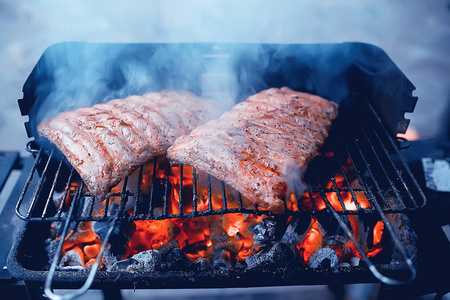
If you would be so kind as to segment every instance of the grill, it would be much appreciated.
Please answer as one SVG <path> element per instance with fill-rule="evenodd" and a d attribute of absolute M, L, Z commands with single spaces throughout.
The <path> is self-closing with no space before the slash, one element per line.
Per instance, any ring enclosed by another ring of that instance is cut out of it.
<path fill-rule="evenodd" d="M 145 167 L 141 166 L 134 178 L 127 177 L 119 189 L 103 203 L 101 215 L 93 214 L 95 201 L 78 176 L 56 149 L 44 150 L 31 141 L 26 149 L 34 155 L 34 162 L 16 206 L 16 214 L 28 223 L 19 235 L 10 256 L 10 269 L 22 278 L 32 280 L 46 280 L 46 292 L 51 295 L 52 281 L 57 286 L 63 283 L 78 286 L 86 281 L 76 295 L 101 282 L 113 283 L 114 276 L 121 276 L 121 282 L 148 284 L 149 280 L 156 286 L 198 287 L 223 286 L 253 286 L 307 283 L 311 280 L 316 283 L 331 280 L 345 281 L 345 271 L 332 274 L 319 270 L 296 268 L 263 271 L 263 278 L 256 284 L 250 279 L 256 274 L 254 270 L 231 270 L 225 275 L 213 270 L 205 275 L 172 273 L 162 274 L 117 275 L 113 272 L 100 272 L 94 280 L 98 263 L 94 264 L 89 274 L 55 270 L 61 253 L 62 243 L 58 247 L 49 271 L 42 270 L 23 273 L 13 256 L 18 255 L 18 245 L 25 243 L 29 234 L 49 227 L 50 222 L 65 222 L 60 238 L 64 240 L 73 224 L 86 221 L 107 222 L 109 229 L 97 259 L 99 261 L 113 231 L 119 223 L 141 220 L 159 220 L 171 218 L 184 218 L 233 213 L 247 213 L 285 218 L 289 216 L 332 215 L 361 254 L 367 266 L 352 268 L 352 274 L 347 278 L 353 281 L 356 275 L 366 279 L 371 278 L 370 271 L 379 280 L 388 284 L 408 283 L 416 277 L 415 266 L 385 214 L 411 212 L 426 205 L 426 198 L 398 149 L 402 147 L 404 141 L 395 139 L 395 134 L 406 129 L 407 123 L 403 118 L 404 111 L 411 111 L 417 99 L 371 89 L 367 84 L 377 78 L 382 83 L 389 85 L 392 74 L 379 74 L 367 64 L 367 56 L 372 59 L 380 57 L 383 63 L 391 63 L 375 49 L 359 44 L 336 45 L 335 53 L 345 53 L 348 46 L 365 58 L 347 64 L 345 70 L 348 84 L 356 88 L 346 96 L 349 103 L 341 103 L 342 110 L 334 124 L 329 138 L 318 156 L 309 166 L 303 177 L 307 189 L 302 193 L 300 182 L 291 182 L 289 192 L 284 201 L 284 215 L 276 215 L 272 212 L 249 204 L 239 193 L 232 191 L 223 183 L 193 168 L 193 180 L 192 187 L 183 183 L 184 175 L 190 167 L 165 165 L 161 159 L 155 159 L 152 163 L 151 189 L 148 195 L 142 193 L 141 184 L 144 179 Z M 364 216 L 373 214 L 383 221 L 404 261 L 395 266 L 373 264 L 358 244 L 343 218 L 348 215 Z M 30 95 L 40 79 L 35 69 L 25 85 L 23 99 L 18 101 L 24 114 L 30 113 Z M 177 212 L 171 212 L 168 196 L 175 188 L 179 189 L 179 203 Z M 272 78 L 272 86 L 289 84 L 291 80 L 267 73 L 266 78 Z M 404 98 L 395 100 L 398 104 L 381 116 L 379 112 L 393 97 Z M 350 193 L 353 204 L 351 209 L 345 204 L 341 193 Z M 168 178 L 178 170 L 178 187 L 172 186 Z M 62 201 L 56 206 L 53 200 L 56 194 L 70 202 Z M 30 123 L 26 126 L 30 135 L 34 134 L 31 124 L 34 116 L 30 114 Z M 343 185 L 338 185 L 335 176 L 339 172 L 343 177 Z M 299 78 L 300 84 L 292 84 L 293 88 L 303 90 L 304 82 Z M 221 205 L 214 204 L 213 195 L 221 195 Z M 155 176 L 156 170 L 161 168 L 165 170 L 163 178 Z M 294 45 L 303 55 L 311 49 L 302 52 L 304 45 Z M 362 204 L 359 194 L 364 194 L 368 206 Z M 207 209 L 200 209 L 200 201 L 207 201 Z M 187 188 L 193 197 L 187 198 L 182 194 Z M 134 200 L 132 207 L 125 213 L 130 198 Z M 399 272 L 404 278 L 398 280 L 386 276 L 395 277 Z M 206 183 L 202 192 L 198 191 L 200 182 Z M 317 88 L 316 92 L 326 95 L 327 91 Z M 322 53 L 320 46 L 315 45 L 318 54 Z M 118 207 L 111 209 L 113 201 L 118 203 Z M 407 82 L 401 73 L 400 82 Z M 129 184 L 137 178 L 138 185 Z M 337 197 L 338 202 L 330 200 L 332 196 Z M 404 276 L 405 270 L 409 272 L 409 276 Z M 197 45 L 194 49 L 205 49 Z M 239 280 L 231 279 L 236 277 L 245 279 Z M 219 59 L 227 56 L 216 55 Z M 196 277 L 192 282 L 187 278 Z M 299 70 L 285 72 L 290 74 Z M 402 91 L 411 89 L 410 85 Z M 73 182 L 79 183 L 73 188 Z M 359 76 L 361 71 L 366 76 Z M 336 79 L 332 77 L 324 81 Z"/>

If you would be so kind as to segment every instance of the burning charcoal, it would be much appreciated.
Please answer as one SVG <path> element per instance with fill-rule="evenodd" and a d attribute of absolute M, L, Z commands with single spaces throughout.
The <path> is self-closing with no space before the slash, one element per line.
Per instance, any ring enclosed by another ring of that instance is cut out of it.
<path fill-rule="evenodd" d="M 254 246 L 264 245 L 265 244 L 271 241 L 275 240 L 276 234 L 276 223 L 273 219 L 267 218 L 266 218 L 259 223 L 249 228 L 249 231 L 253 233 L 255 235 L 253 236 L 255 243 L 254 241 Z"/>
<path fill-rule="evenodd" d="M 156 270 L 159 266 L 161 261 L 161 252 L 157 250 L 148 250 L 136 254 L 129 259 L 117 262 L 110 268 L 120 270 L 125 267 L 126 262 L 129 262 L 130 264 L 126 269 L 126 271 L 152 271 Z"/>
<path fill-rule="evenodd" d="M 304 217 L 297 217 L 293 219 L 289 225 L 290 226 L 293 228 L 294 232 L 298 234 L 298 235 L 302 235 L 305 233 L 309 226 L 311 222 L 311 218 L 308 216 Z"/>
<path fill-rule="evenodd" d="M 227 250 L 221 250 L 214 255 L 213 260 L 213 268 L 216 269 L 224 270 L 228 270 L 232 268 L 230 254 Z"/>
<path fill-rule="evenodd" d="M 335 215 L 329 214 L 319 214 L 321 215 L 317 215 L 317 219 L 323 228 L 328 234 L 332 236 L 345 235 L 341 227 L 334 216 Z M 350 223 L 347 215 L 342 215 L 341 218 L 346 224 L 349 228 L 351 231 L 351 225 Z"/>
<path fill-rule="evenodd" d="M 235 265 L 234 268 L 237 269 L 246 269 L 247 267 L 247 265 L 245 261 L 237 260 Z"/>
<path fill-rule="evenodd" d="M 59 242 L 59 240 L 55 238 L 50 238 L 46 239 L 45 244 L 46 245 L 45 248 L 48 254 L 50 264 L 51 263 L 55 254 L 56 253 Z"/>
<path fill-rule="evenodd" d="M 192 269 L 194 265 L 186 256 L 180 249 L 177 240 L 172 240 L 172 241 L 163 246 L 158 249 L 161 253 L 161 257 L 160 262 L 159 269 L 166 270 L 181 270 Z"/>
<path fill-rule="evenodd" d="M 122 257 L 115 254 L 111 251 L 110 247 L 106 247 L 103 254 L 102 261 L 103 265 L 107 267 L 105 268 L 108 268 L 122 258 Z"/>
<path fill-rule="evenodd" d="M 352 257 L 350 262 L 351 264 L 351 266 L 359 266 L 361 260 L 359 259 L 361 258 L 356 257 Z"/>
<path fill-rule="evenodd" d="M 126 271 L 128 267 L 132 266 L 133 265 L 137 265 L 139 264 L 137 260 L 133 258 L 129 258 L 127 259 L 115 262 L 111 267 L 109 270 L 110 271 Z"/>
<path fill-rule="evenodd" d="M 295 227 L 290 224 L 286 230 L 286 231 L 281 240 L 283 243 L 291 245 L 295 245 L 296 243 L 300 242 L 301 238 L 299 234 L 296 232 Z"/>
<path fill-rule="evenodd" d="M 162 254 L 161 265 L 161 269 L 168 270 L 182 270 L 191 269 L 193 268 L 193 264 L 184 254 L 179 248 L 173 248 Z"/>
<path fill-rule="evenodd" d="M 210 270 L 212 268 L 208 260 L 205 258 L 199 257 L 195 262 L 195 267 L 197 271 L 203 271 Z"/>
<path fill-rule="evenodd" d="M 126 250 L 124 246 L 130 240 L 133 235 L 135 230 L 135 226 L 134 222 L 126 222 L 123 218 L 119 218 L 113 231 L 109 239 L 109 243 L 111 246 L 111 252 L 116 255 L 120 256 L 124 254 Z M 111 225 L 111 222 L 92 222 L 92 229 L 98 237 L 102 240 L 104 240 Z M 118 205 L 114 203 L 111 206 L 117 209 Z"/>
<path fill-rule="evenodd" d="M 293 249 L 289 246 L 285 244 L 280 242 L 276 242 L 268 251 L 263 251 L 259 252 L 247 257 L 246 260 L 249 269 L 257 268 L 272 267 L 278 266 L 282 267 L 291 265 L 293 262 L 297 263 L 296 255 Z"/>
<path fill-rule="evenodd" d="M 80 249 L 78 247 L 77 249 L 73 249 L 65 253 L 63 257 L 60 260 L 58 265 L 58 269 L 64 270 L 65 269 L 71 269 L 84 270 L 84 260 L 83 255 Z"/>
<path fill-rule="evenodd" d="M 411 229 L 411 224 L 409 219 L 406 215 L 402 214 L 388 214 L 387 217 L 390 223 L 394 225 L 399 239 L 404 246 L 407 253 L 410 258 L 414 259 L 418 255 L 416 246 L 417 240 L 417 235 L 414 230 Z M 397 260 L 402 261 L 402 257 L 399 250 L 397 246 L 393 245 L 393 258 Z M 383 235 L 383 239 L 388 238 L 389 231 L 385 228 Z M 387 243 L 384 243 L 384 248 L 387 248 Z"/>
<path fill-rule="evenodd" d="M 339 262 L 338 256 L 334 250 L 328 247 L 324 247 L 326 248 L 321 248 L 313 254 L 311 256 L 309 260 L 309 264 L 311 268 L 316 268 L 321 267 L 330 268 L 328 267 L 334 268 L 338 266 Z"/>

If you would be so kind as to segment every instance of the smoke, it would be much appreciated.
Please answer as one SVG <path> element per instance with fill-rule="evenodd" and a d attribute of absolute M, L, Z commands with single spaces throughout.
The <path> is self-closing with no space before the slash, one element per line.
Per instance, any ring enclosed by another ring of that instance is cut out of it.
<path fill-rule="evenodd" d="M 29 11 L 32 16 L 36 10 L 49 12 L 40 20 L 45 26 L 40 40 L 50 44 L 62 40 L 88 40 L 98 42 L 108 42 L 112 41 L 149 43 L 162 42 L 170 44 L 152 46 L 121 44 L 62 43 L 49 47 L 37 68 L 37 74 L 45 74 L 45 78 L 39 81 L 34 95 L 37 100 L 30 117 L 31 128 L 35 128 L 44 118 L 56 115 L 61 112 L 135 94 L 166 89 L 184 89 L 217 101 L 220 111 L 225 111 L 249 95 L 270 87 L 288 86 L 294 90 L 307 91 L 340 103 L 348 95 L 348 84 L 345 72 L 349 68 L 355 53 L 349 48 L 344 47 L 335 54 L 333 45 L 298 49 L 291 45 L 235 44 L 231 46 L 219 42 L 275 43 L 341 42 L 345 39 L 376 42 L 376 35 L 368 38 L 361 35 L 345 36 L 355 21 L 364 17 L 374 21 L 374 27 L 379 26 L 376 21 L 380 16 L 397 19 L 396 15 L 390 8 L 387 15 L 383 9 L 373 4 L 359 5 L 354 1 L 337 4 L 332 1 L 311 4 L 292 1 L 202 1 L 185 2 L 177 1 L 153 1 L 149 3 L 138 1 L 131 5 L 120 3 L 104 6 L 95 2 L 79 2 L 71 4 L 70 13 L 65 5 L 45 2 L 31 5 Z M 188 42 L 212 42 L 220 43 L 204 46 L 173 43 Z"/>
<path fill-rule="evenodd" d="M 312 93 L 341 104 L 349 99 L 349 89 L 354 93 L 353 79 L 349 80 L 349 73 L 352 68 L 357 68 L 372 78 L 382 77 L 395 67 L 378 48 L 359 44 L 290 44 L 192 43 L 139 44 L 103 44 L 80 42 L 67 42 L 54 45 L 47 49 L 31 75 L 30 84 L 25 86 L 25 94 L 32 93 L 36 100 L 29 115 L 33 135 L 37 137 L 36 126 L 46 118 L 55 116 L 64 111 L 71 111 L 81 107 L 87 107 L 114 99 L 163 90 L 186 90 L 215 101 L 214 113 L 216 117 L 253 94 L 267 88 L 287 86 L 294 90 Z M 368 95 L 373 91 L 367 91 Z"/>
<path fill-rule="evenodd" d="M 34 96 L 36 101 L 30 114 L 31 127 L 35 130 L 37 125 L 46 118 L 55 116 L 64 111 L 69 111 L 118 98 L 125 98 L 131 95 L 141 95 L 148 92 L 165 90 L 186 90 L 216 101 L 216 116 L 229 109 L 238 101 L 242 101 L 250 95 L 267 88 L 287 86 L 295 90 L 310 92 L 338 102 L 346 98 L 348 89 L 345 73 L 353 59 L 348 47 L 336 45 L 323 45 L 319 46 L 303 45 L 231 44 L 104 44 L 69 42 L 54 45 L 47 49 L 33 72 L 31 81 L 35 85 Z M 26 89 L 25 93 L 31 92 Z"/>
<path fill-rule="evenodd" d="M 214 64 L 208 64 L 202 56 L 203 52 L 197 47 L 190 45 L 169 44 L 161 45 L 117 44 L 67 43 L 61 43 L 52 46 L 45 52 L 32 74 L 32 81 L 35 85 L 34 96 L 36 100 L 30 114 L 30 122 L 34 131 L 39 123 L 46 118 L 55 116 L 64 111 L 69 111 L 118 98 L 125 98 L 131 95 L 141 95 L 148 92 L 166 89 L 175 90 L 186 90 L 202 95 L 202 90 L 210 92 L 217 92 L 219 86 L 223 90 L 233 90 L 227 87 L 233 80 L 227 82 L 214 75 L 212 81 L 200 81 L 202 74 L 222 75 L 229 70 L 223 69 L 217 69 Z M 221 98 L 222 110 L 228 109 L 232 104 L 233 95 Z"/>

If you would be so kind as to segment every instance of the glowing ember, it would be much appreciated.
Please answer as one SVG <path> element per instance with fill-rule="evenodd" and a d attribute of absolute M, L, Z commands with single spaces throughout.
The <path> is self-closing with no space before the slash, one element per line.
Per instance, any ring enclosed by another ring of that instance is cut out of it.
<path fill-rule="evenodd" d="M 310 258 L 313 253 L 314 253 L 321 247 L 325 233 L 323 229 L 315 217 L 311 217 L 311 223 L 301 242 L 296 245 L 296 247 L 303 260 L 306 266 Z"/>
<path fill-rule="evenodd" d="M 230 214 L 204 216 L 192 218 L 175 218 L 160 220 L 142 220 L 129 223 L 128 238 L 124 241 L 123 250 L 118 258 L 124 260 L 144 251 L 161 249 L 170 245 L 176 245 L 186 257 L 195 262 L 200 259 L 210 261 L 216 252 L 233 266 L 238 261 L 245 261 L 248 256 L 258 254 L 261 248 L 261 243 L 255 243 L 255 235 L 251 230 L 268 217 L 241 213 L 228 213 Z M 221 182 L 201 172 L 196 179 L 197 195 L 196 208 L 192 202 L 194 186 L 193 168 L 189 166 L 172 166 L 167 174 L 167 161 L 159 160 L 154 174 L 154 163 L 147 164 L 144 168 L 140 187 L 141 199 L 153 199 L 151 214 L 162 214 L 162 198 L 166 198 L 168 215 L 180 214 L 180 200 L 182 204 L 182 213 L 189 213 L 194 211 L 203 212 L 211 208 L 215 210 L 224 208 L 224 195 L 210 192 L 221 190 Z M 321 249 L 335 252 L 340 262 L 349 261 L 354 257 L 362 257 L 348 238 L 338 236 L 331 238 L 315 216 L 311 216 L 310 224 L 305 232 L 300 232 L 298 241 L 293 244 L 304 265 L 308 266 L 309 259 Z M 326 191 L 325 196 L 336 211 L 343 211 L 342 204 L 348 210 L 358 210 L 355 199 L 364 210 L 372 207 L 362 191 L 349 189 L 359 185 L 349 160 L 344 167 L 344 174 L 340 169 L 324 187 Z M 82 222 L 75 231 L 70 232 L 64 242 L 62 256 L 71 251 L 81 258 L 83 267 L 87 268 L 95 262 L 95 258 L 99 252 L 102 242 L 92 226 L 93 222 Z M 305 192 L 299 202 L 294 193 L 287 194 L 286 203 L 288 210 L 312 210 L 314 202 L 316 210 L 328 209 L 319 193 L 311 193 Z M 373 227 L 373 247 L 366 252 L 370 258 L 382 251 L 382 239 L 384 223 L 380 221 Z M 355 240 L 365 242 L 358 215 L 349 215 L 348 219 Z M 239 208 L 238 196 L 237 192 L 226 186 L 227 208 Z M 251 203 L 244 197 L 242 206 L 252 208 Z M 149 202 L 139 213 L 149 214 Z M 78 186 L 76 182 L 69 187 L 72 195 Z M 329 152 L 322 154 L 326 158 L 333 157 L 334 153 Z M 111 197 L 111 204 L 121 200 L 116 197 Z M 70 194 L 64 199 L 66 204 L 70 202 Z M 118 186 L 112 192 L 120 192 L 122 187 Z M 103 209 L 99 208 L 97 215 L 102 215 Z M 288 225 L 294 218 L 289 217 Z M 208 191 L 208 182 L 212 184 Z M 165 183 L 167 175 L 169 180 Z M 368 247 L 363 245 L 363 250 Z"/>
<path fill-rule="evenodd" d="M 374 227 L 373 230 L 373 248 L 368 251 L 367 256 L 369 257 L 373 257 L 375 256 L 382 251 L 383 248 L 381 244 L 382 236 L 383 236 L 384 224 L 382 221 L 378 221 Z"/>

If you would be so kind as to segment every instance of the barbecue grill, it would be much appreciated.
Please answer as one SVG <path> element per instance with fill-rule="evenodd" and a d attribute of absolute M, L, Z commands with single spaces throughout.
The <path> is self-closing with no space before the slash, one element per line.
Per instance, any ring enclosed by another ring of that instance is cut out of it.
<path fill-rule="evenodd" d="M 38 111 L 46 96 L 50 94 L 54 71 L 69 60 L 66 49 L 84 54 L 82 64 L 88 65 L 91 59 L 103 51 L 117 51 L 116 60 L 104 67 L 111 70 L 106 75 L 105 81 L 114 97 L 123 92 L 119 65 L 129 60 L 136 60 L 146 66 L 158 80 L 150 89 L 183 88 L 199 93 L 203 90 L 199 83 L 211 70 L 211 65 L 220 66 L 212 72 L 231 72 L 221 62 L 229 60 L 238 83 L 237 99 L 242 100 L 255 91 L 268 87 L 288 86 L 296 90 L 314 93 L 340 103 L 340 114 L 321 153 L 309 166 L 303 177 L 307 189 L 304 194 L 300 189 L 300 182 L 290 183 L 292 193 L 298 204 L 309 200 L 309 206 L 292 206 L 287 195 L 283 215 L 277 215 L 256 205 L 251 207 L 240 194 L 231 198 L 229 188 L 223 183 L 213 184 L 214 178 L 193 168 L 192 199 L 183 198 L 183 166 L 165 166 L 165 177 L 156 179 L 155 171 L 162 164 L 160 159 L 154 159 L 150 194 L 145 196 L 141 191 L 144 169 L 143 165 L 137 172 L 137 185 L 132 188 L 127 177 L 116 192 L 102 204 L 102 215 L 94 214 L 95 200 L 58 150 L 33 141 L 27 145 L 27 150 L 33 154 L 33 161 L 16 205 L 16 213 L 24 222 L 8 258 L 8 269 L 14 277 L 30 282 L 46 282 L 46 291 L 49 295 L 53 287 L 81 287 L 77 295 L 89 288 L 113 285 L 123 288 L 148 287 L 223 287 L 370 282 L 377 280 L 387 284 L 398 284 L 410 282 L 416 277 L 417 257 L 411 259 L 411 251 L 389 221 L 387 215 L 410 213 L 425 206 L 426 198 L 400 151 L 407 141 L 396 138 L 396 134 L 406 131 L 408 121 L 404 119 L 404 112 L 412 112 L 417 99 L 411 95 L 414 87 L 381 49 L 370 45 L 355 43 L 314 45 L 154 44 L 125 45 L 77 43 L 64 43 L 53 46 L 46 51 L 24 85 L 24 97 L 19 101 L 20 111 L 31 119 L 25 124 L 29 136 L 37 138 L 35 127 L 42 119 Z M 108 230 L 98 257 L 98 262 L 115 229 L 119 224 L 140 220 L 159 220 L 171 218 L 190 218 L 230 213 L 243 213 L 272 216 L 279 218 L 329 215 L 333 217 L 364 258 L 365 264 L 355 267 L 322 268 L 286 267 L 263 269 L 250 269 L 210 270 L 206 272 L 180 271 L 130 273 L 119 271 L 97 271 L 97 262 L 88 273 L 56 269 L 63 243 L 58 248 L 49 267 L 44 244 L 52 222 L 63 223 L 60 240 L 65 240 L 71 228 L 80 222 L 95 221 L 107 224 Z M 344 218 L 349 215 L 374 216 L 384 222 L 396 251 L 400 254 L 394 262 L 372 263 L 353 236 Z M 168 180 L 173 168 L 179 168 L 179 206 L 176 212 L 170 212 L 168 196 L 173 188 Z M 191 57 L 196 66 L 191 77 L 175 75 L 182 71 L 176 56 L 181 49 Z M 206 184 L 208 209 L 199 209 L 200 194 L 197 187 L 202 177 Z M 167 67 L 161 68 L 148 59 L 162 51 L 168 53 L 169 60 L 156 63 Z M 344 204 L 341 194 L 350 193 L 355 207 L 349 208 Z M 55 193 L 62 193 L 62 199 L 71 199 L 68 203 L 62 201 L 56 206 L 53 200 Z M 344 178 L 344 185 L 339 187 L 333 175 L 340 171 Z M 364 194 L 370 206 L 363 206 L 356 194 Z M 222 205 L 213 206 L 213 195 L 221 195 Z M 358 184 L 351 182 L 347 165 L 354 171 Z M 41 249 L 30 252 L 30 245 L 37 242 Z M 127 202 L 133 202 L 129 213 L 125 213 Z M 329 199 L 334 194 L 339 199 L 338 204 Z M 78 183 L 75 189 L 69 188 L 74 181 Z M 113 209 L 113 198 L 119 204 Z M 331 72 L 328 64 L 336 66 Z M 221 91 L 210 91 L 212 96 Z M 261 67 L 261 61 L 265 62 L 266 68 Z M 331 180 L 332 186 L 326 185 Z"/>

